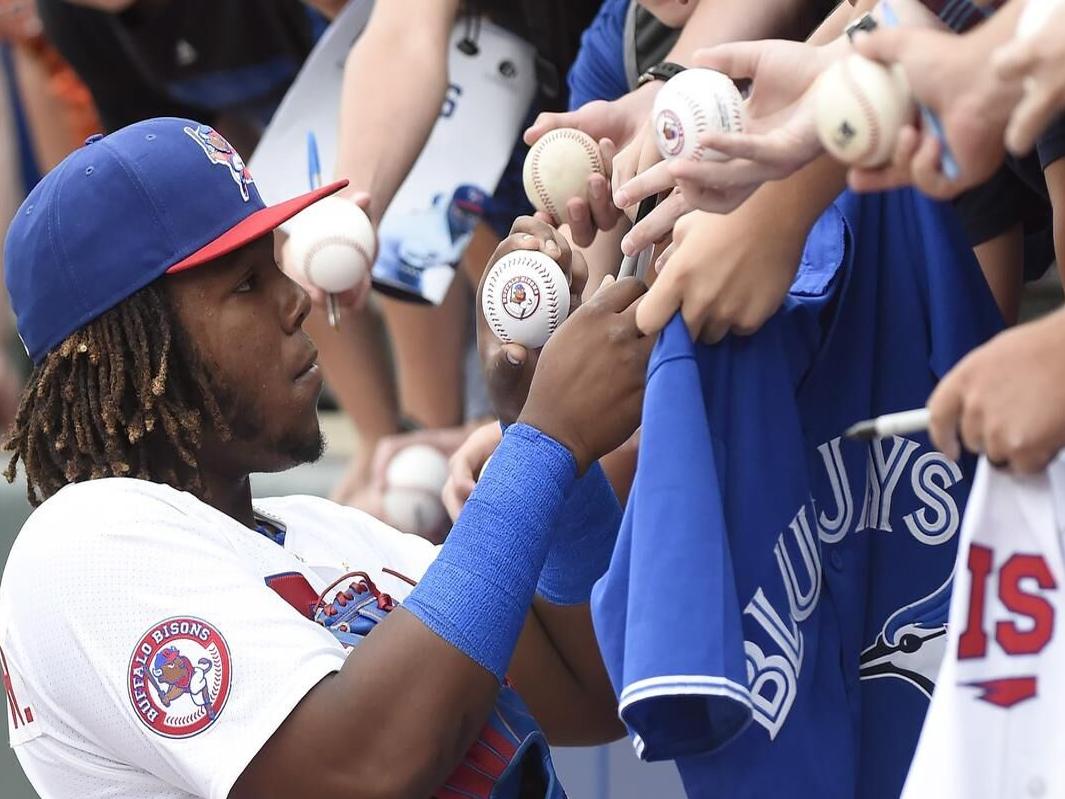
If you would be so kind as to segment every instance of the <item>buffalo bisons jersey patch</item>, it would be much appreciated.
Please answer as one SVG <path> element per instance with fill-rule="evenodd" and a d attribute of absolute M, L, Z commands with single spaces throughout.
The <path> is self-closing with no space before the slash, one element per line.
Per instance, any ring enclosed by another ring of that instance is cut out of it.
<path fill-rule="evenodd" d="M 229 648 L 220 632 L 207 621 L 191 617 L 174 617 L 154 625 L 139 640 L 130 659 L 128 686 L 130 700 L 137 715 L 143 723 L 158 734 L 171 738 L 187 738 L 203 732 L 215 722 L 224 708 L 229 694 L 232 671 Z"/>

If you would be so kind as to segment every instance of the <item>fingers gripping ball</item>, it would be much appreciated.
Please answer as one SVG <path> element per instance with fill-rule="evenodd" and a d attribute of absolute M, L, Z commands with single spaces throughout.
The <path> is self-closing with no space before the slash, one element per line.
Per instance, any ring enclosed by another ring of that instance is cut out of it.
<path fill-rule="evenodd" d="M 288 256 L 310 284 L 330 293 L 338 293 L 352 289 L 359 285 L 372 267 L 372 258 L 376 245 L 374 229 L 367 215 L 354 203 L 338 197 L 327 197 L 312 205 L 294 217 L 289 226 Z"/>
<path fill-rule="evenodd" d="M 519 250 L 506 254 L 493 265 L 486 278 L 482 296 L 482 311 L 493 333 L 503 342 L 520 344 L 533 349 L 541 348 L 551 335 L 567 318 L 570 310 L 570 297 L 567 279 L 559 265 L 543 252 Z"/>
<path fill-rule="evenodd" d="M 598 146 L 590 136 L 577 129 L 562 128 L 548 132 L 533 144 L 526 157 L 523 170 L 524 187 L 529 200 L 537 210 L 548 213 L 558 222 L 566 223 L 565 212 L 566 203 L 572 198 L 577 197 L 587 200 L 587 180 L 593 173 L 605 174 Z"/>
<path fill-rule="evenodd" d="M 436 540 L 445 532 L 448 516 L 441 497 L 441 493 L 448 477 L 448 460 L 436 447 L 417 443 L 400 450 L 395 454 L 387 466 L 385 476 L 386 486 L 383 497 L 383 507 L 387 522 L 401 531 L 413 533 Z"/>
<path fill-rule="evenodd" d="M 659 152 L 665 159 L 726 160 L 724 155 L 700 144 L 699 138 L 705 132 L 742 132 L 744 128 L 743 99 L 734 82 L 726 74 L 710 69 L 687 69 L 667 81 L 656 96 L 651 118 Z"/>
<path fill-rule="evenodd" d="M 852 54 L 829 67 L 818 79 L 813 88 L 813 103 L 816 127 L 821 143 L 830 154 L 844 163 L 864 167 L 881 167 L 891 160 L 899 130 L 914 117 L 915 107 L 904 75 L 898 66 L 889 68 L 857 54 Z"/>

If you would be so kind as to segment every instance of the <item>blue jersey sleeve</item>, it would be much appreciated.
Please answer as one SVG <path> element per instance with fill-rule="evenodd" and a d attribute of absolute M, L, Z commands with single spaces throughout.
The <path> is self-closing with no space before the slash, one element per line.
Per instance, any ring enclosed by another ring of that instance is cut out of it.
<path fill-rule="evenodd" d="M 627 93 L 629 89 L 624 63 L 624 29 L 629 0 L 605 0 L 593 22 L 582 35 L 580 49 L 567 77 L 570 90 L 569 106 L 571 110 L 597 99 L 613 100 Z"/>

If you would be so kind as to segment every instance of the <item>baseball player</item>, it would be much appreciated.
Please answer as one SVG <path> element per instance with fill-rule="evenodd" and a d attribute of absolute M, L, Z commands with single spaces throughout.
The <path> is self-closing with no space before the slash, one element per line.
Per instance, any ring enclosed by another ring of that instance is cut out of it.
<path fill-rule="evenodd" d="M 1065 462 L 1059 456 L 1041 474 L 1018 476 L 992 468 L 986 460 L 979 465 L 962 529 L 947 636 L 946 654 L 903 796 L 907 799 L 930 797 L 977 799 L 984 797 L 1053 797 L 1065 795 L 1065 769 L 1058 726 L 1065 710 L 1065 678 L 1061 667 L 1065 652 L 1058 614 L 1065 611 L 1065 547 Z"/>
<path fill-rule="evenodd" d="M 840 438 L 851 421 L 922 404 L 940 374 L 1002 325 L 992 297 L 949 209 L 906 191 L 878 196 L 842 195 L 813 227 L 785 307 L 752 337 L 729 337 L 716 347 L 694 346 L 679 314 L 665 329 L 649 365 L 637 474 L 610 568 L 592 595 L 597 636 L 638 754 L 646 760 L 675 759 L 689 797 L 898 797 L 944 651 L 950 576 L 969 482 L 961 466 L 935 452 L 924 435 L 859 444 Z M 648 588 L 665 582 L 670 591 L 648 598 Z"/>
<path fill-rule="evenodd" d="M 554 741 L 575 744 L 606 740 L 619 734 L 615 702 L 592 636 L 588 601 L 594 576 L 582 566 L 584 548 L 613 540 L 620 514 L 617 502 L 599 525 L 580 516 L 588 498 L 610 490 L 594 460 L 627 439 L 637 423 L 649 342 L 634 329 L 636 280 L 605 287 L 575 313 L 543 351 L 496 455 L 445 544 L 438 548 L 346 507 L 301 495 L 252 502 L 248 475 L 314 460 L 323 450 L 315 405 L 322 385 L 313 344 L 301 329 L 310 307 L 307 295 L 275 267 L 272 230 L 343 183 L 266 208 L 242 160 L 212 131 L 193 121 L 161 117 L 92 139 L 43 179 L 19 210 L 6 240 L 6 280 L 21 337 L 35 365 L 7 446 L 25 469 L 30 502 L 38 506 L 17 537 L 0 586 L 0 650 L 12 746 L 41 797 L 145 797 L 562 797 L 537 718 Z M 584 266 L 546 227 L 528 220 L 500 249 L 545 249 L 577 280 Z"/>

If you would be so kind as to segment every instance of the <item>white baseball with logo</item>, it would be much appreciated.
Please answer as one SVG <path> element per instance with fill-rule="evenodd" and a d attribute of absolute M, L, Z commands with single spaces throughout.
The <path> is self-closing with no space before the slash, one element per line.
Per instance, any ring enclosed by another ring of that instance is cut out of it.
<path fill-rule="evenodd" d="M 386 489 L 383 498 L 384 511 L 387 522 L 399 530 L 424 536 L 432 536 L 443 532 L 449 518 L 440 495 L 448 477 L 448 460 L 440 450 L 425 444 L 414 444 L 401 450 L 393 456 L 385 471 Z"/>
<path fill-rule="evenodd" d="M 367 215 L 353 202 L 335 196 L 324 198 L 293 217 L 286 227 L 289 237 L 285 246 L 287 259 L 299 269 L 309 283 L 329 293 L 338 293 L 352 289 L 359 285 L 370 271 L 376 246 L 375 232 Z"/>
<path fill-rule="evenodd" d="M 667 159 L 726 160 L 722 153 L 702 145 L 698 140 L 705 132 L 742 132 L 744 128 L 743 98 L 732 79 L 723 73 L 711 69 L 697 68 L 680 72 L 665 83 L 656 96 L 651 115 L 651 121 L 660 155 Z"/>
<path fill-rule="evenodd" d="M 534 349 L 542 347 L 551 335 L 568 317 L 570 309 L 570 298 L 568 282 L 560 266 L 543 252 L 530 250 L 518 250 L 505 255 L 494 264 L 486 277 L 481 300 L 483 313 L 493 333 L 504 343 L 516 343 Z"/>
<path fill-rule="evenodd" d="M 523 168 L 523 180 L 525 191 L 532 205 L 538 210 L 549 214 L 558 222 L 566 223 L 566 203 L 576 196 L 587 200 L 587 179 L 595 173 L 605 174 L 597 143 L 591 136 L 577 129 L 562 128 L 549 131 L 534 143 L 527 154 Z"/>
<path fill-rule="evenodd" d="M 983 459 L 979 465 L 962 526 L 948 626 L 947 648 L 902 799 L 978 799 L 1065 796 L 1065 763 L 1059 727 L 1065 712 L 1065 464 L 1059 457 L 1042 475 L 1016 476 L 994 469 Z"/>
<path fill-rule="evenodd" d="M 915 107 L 905 76 L 897 65 L 890 68 L 857 54 L 852 54 L 830 66 L 818 79 L 813 88 L 813 104 L 816 128 L 821 143 L 828 152 L 842 162 L 863 167 L 882 166 L 891 160 L 899 130 L 914 117 Z"/>

